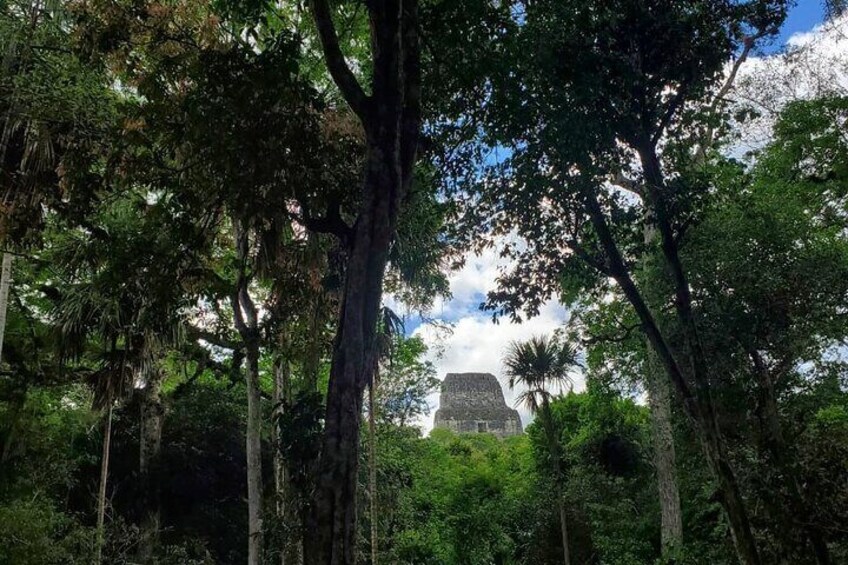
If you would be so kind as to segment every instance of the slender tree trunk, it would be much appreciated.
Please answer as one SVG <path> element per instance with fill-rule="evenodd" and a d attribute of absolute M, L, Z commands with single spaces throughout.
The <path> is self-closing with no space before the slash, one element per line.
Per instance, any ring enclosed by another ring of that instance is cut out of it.
<path fill-rule="evenodd" d="M 276 361 L 274 367 L 274 379 L 272 393 L 272 399 L 273 405 L 271 435 L 273 454 L 273 471 L 275 494 L 275 512 L 278 523 L 285 527 L 286 523 L 286 478 L 285 467 L 280 446 L 280 439 L 278 431 L 278 420 L 284 411 L 284 392 L 286 378 L 283 373 L 287 370 L 287 362 L 280 356 Z M 286 554 L 289 540 L 287 536 L 283 535 L 280 549 L 280 565 L 287 565 Z"/>
<path fill-rule="evenodd" d="M 298 536 L 293 535 L 301 531 L 301 523 L 296 525 L 297 519 L 292 507 L 289 476 L 280 446 L 279 430 L 277 420 L 281 416 L 292 401 L 291 382 L 291 373 L 288 361 L 281 357 L 275 367 L 275 374 L 273 394 L 275 409 L 275 420 L 272 430 L 272 435 L 274 447 L 274 472 L 276 503 L 276 515 L 284 530 L 283 541 L 280 551 L 280 559 L 281 565 L 299 565 L 303 559 L 300 554 L 301 544 Z"/>
<path fill-rule="evenodd" d="M 665 181 L 655 145 L 643 140 L 637 147 L 645 179 L 645 192 L 660 238 L 662 252 L 673 284 L 675 310 L 684 336 L 687 352 L 688 369 L 695 385 L 695 398 L 700 407 L 702 427 L 707 443 L 706 447 L 710 462 L 719 480 L 724 506 L 731 525 L 731 530 L 740 559 L 748 565 L 759 565 L 760 560 L 756 542 L 751 529 L 746 507 L 733 471 L 727 458 L 709 382 L 707 359 L 702 347 L 692 306 L 691 289 L 679 255 L 678 240 L 669 218 L 666 199 L 663 194 L 666 189 Z"/>
<path fill-rule="evenodd" d="M 2 353 L 4 338 L 7 316 L 8 300 L 11 281 L 13 256 L 11 253 L 5 252 L 2 258 L 2 267 L 0 267 L 0 364 L 2 364 Z"/>
<path fill-rule="evenodd" d="M 247 414 L 246 448 L 247 464 L 248 510 L 248 565 L 261 565 L 263 546 L 262 485 L 261 450 L 261 425 L 262 419 L 259 380 L 259 345 L 254 339 L 250 343 L 246 343 L 247 362 L 246 381 L 248 407 Z"/>
<path fill-rule="evenodd" d="M 561 462 L 560 439 L 555 427 L 547 395 L 543 395 L 541 407 L 542 412 L 541 417 L 544 430 L 547 437 L 548 446 L 556 488 L 557 500 L 560 522 L 560 529 L 563 552 L 563 565 L 570 565 L 570 553 L 568 537 L 567 517 L 563 484 L 564 479 Z"/>
<path fill-rule="evenodd" d="M 375 410 L 376 406 L 375 399 L 375 389 L 377 377 L 377 371 L 375 371 L 372 381 L 369 387 L 369 406 L 368 410 L 369 418 L 369 483 L 370 505 L 371 535 L 371 565 L 377 565 L 378 559 L 377 495 L 376 426 Z"/>
<path fill-rule="evenodd" d="M 656 219 L 666 229 L 661 229 L 664 253 L 669 263 L 674 263 L 676 293 L 675 297 L 689 350 L 690 373 L 695 381 L 697 395 L 691 388 L 678 361 L 668 345 L 642 295 L 635 285 L 608 225 L 595 193 L 591 190 L 584 190 L 583 195 L 587 212 L 606 255 L 606 272 L 615 279 L 638 316 L 644 331 L 666 372 L 680 394 L 686 412 L 700 432 L 704 451 L 711 469 L 718 483 L 721 502 L 730 523 L 730 528 L 740 561 L 746 565 L 760 565 L 759 555 L 744 503 L 733 472 L 726 457 L 705 373 L 703 357 L 694 327 L 689 290 L 673 248 L 677 244 L 668 232 L 668 225 L 662 217 Z"/>
<path fill-rule="evenodd" d="M 570 565 L 570 556 L 568 538 L 566 508 L 562 493 L 558 493 L 558 505 L 560 520 L 561 537 L 563 549 L 563 561 L 564 565 Z"/>
<path fill-rule="evenodd" d="M 259 372 L 260 339 L 257 310 L 248 290 L 249 281 L 245 274 L 248 255 L 249 238 L 245 227 L 237 217 L 233 219 L 237 255 L 240 267 L 235 292 L 231 299 L 234 315 L 235 326 L 241 337 L 245 347 L 246 370 L 245 375 L 247 402 L 246 443 L 247 482 L 248 498 L 248 565 L 262 565 L 263 555 L 263 521 L 261 437 L 262 420 Z"/>
<path fill-rule="evenodd" d="M 108 402 L 108 407 L 104 425 L 104 433 L 102 451 L 100 479 L 97 506 L 97 534 L 96 563 L 99 565 L 102 561 L 102 555 L 105 538 L 105 519 L 106 497 L 109 458 L 110 454 L 111 435 L 113 408 L 113 401 L 110 395 Z"/>
<path fill-rule="evenodd" d="M 161 465 L 161 444 L 164 416 L 164 409 L 161 399 L 161 388 L 162 376 L 155 368 L 141 392 L 140 423 L 140 479 L 141 501 L 139 560 L 142 564 L 153 563 L 159 542 L 162 470 Z"/>

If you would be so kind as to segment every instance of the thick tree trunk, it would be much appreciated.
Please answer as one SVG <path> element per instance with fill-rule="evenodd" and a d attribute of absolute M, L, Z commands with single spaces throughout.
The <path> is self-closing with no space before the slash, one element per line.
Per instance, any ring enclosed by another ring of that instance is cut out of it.
<path fill-rule="evenodd" d="M 645 358 L 643 368 L 643 380 L 647 390 L 651 417 L 652 441 L 654 449 L 654 460 L 657 477 L 658 494 L 661 512 L 661 547 L 664 556 L 673 555 L 674 550 L 682 545 L 682 517 L 676 469 L 676 458 L 672 424 L 671 398 L 667 379 L 661 374 L 661 368 L 650 341 L 645 339 Z M 644 236 L 645 250 L 642 260 L 643 272 L 647 286 L 646 295 L 655 294 L 650 291 L 657 283 L 657 271 L 654 261 L 653 251 L 657 235 L 651 212 L 647 210 L 645 214 Z"/>
<path fill-rule="evenodd" d="M 112 417 L 113 411 L 113 401 L 109 397 L 107 412 L 104 425 L 104 432 L 102 452 L 100 478 L 97 505 L 97 522 L 96 529 L 97 533 L 96 562 L 99 565 L 102 561 L 102 555 L 105 539 L 105 520 L 106 498 L 106 491 L 111 440 Z"/>
<path fill-rule="evenodd" d="M 676 467 L 676 459 L 671 416 L 670 393 L 667 380 L 658 371 L 655 355 L 648 344 L 646 355 L 646 372 L 644 376 L 649 395 L 649 404 L 651 415 L 653 448 L 661 513 L 661 542 L 664 555 L 669 553 L 682 544 L 682 517 Z"/>
<path fill-rule="evenodd" d="M 2 262 L 0 269 L 0 364 L 2 364 L 2 353 L 5 331 L 7 317 L 8 299 L 11 282 L 13 255 L 7 252 L 3 253 Z"/>
<path fill-rule="evenodd" d="M 378 561 L 378 553 L 377 500 L 376 443 L 375 390 L 377 373 L 376 370 L 369 389 L 369 405 L 368 409 L 369 423 L 369 494 L 370 510 L 371 532 L 371 565 L 377 565 Z"/>
<path fill-rule="evenodd" d="M 159 541 L 162 473 L 161 462 L 161 444 L 164 415 L 164 409 L 161 399 L 161 389 L 162 375 L 155 369 L 141 392 L 140 419 L 140 482 L 141 500 L 139 562 L 145 564 L 153 562 Z"/>
<path fill-rule="evenodd" d="M 312 525 L 306 561 L 309 565 L 354 565 L 356 558 L 356 502 L 363 395 L 376 370 L 376 334 L 384 273 L 401 206 L 411 181 L 420 127 L 420 49 L 418 43 L 418 0 L 393 0 L 368 4 L 371 32 L 373 63 L 371 94 L 367 95 L 348 66 L 341 51 L 327 0 L 313 0 L 312 8 L 329 72 L 351 108 L 362 122 L 367 142 L 366 161 L 360 208 L 354 227 L 343 234 L 348 250 L 344 287 L 331 367 L 322 450 L 318 469 L 311 521 Z"/>

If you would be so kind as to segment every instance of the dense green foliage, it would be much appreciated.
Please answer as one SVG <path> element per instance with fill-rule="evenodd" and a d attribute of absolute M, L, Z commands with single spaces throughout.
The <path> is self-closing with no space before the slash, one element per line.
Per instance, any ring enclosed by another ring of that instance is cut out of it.
<path fill-rule="evenodd" d="M 792 3 L 781 0 L 554 0 L 492 2 L 481 0 L 263 2 L 256 0 L 0 0 L 0 253 L 11 272 L 0 284 L 0 563 L 13 565 L 92 564 L 474 565 L 495 564 L 839 564 L 848 555 L 848 97 L 766 101 L 779 110 L 764 145 L 744 159 L 735 157 L 733 130 L 753 112 L 733 96 L 733 74 L 758 44 L 777 34 Z M 428 309 L 451 294 L 448 276 L 470 249 L 494 248 L 508 262 L 482 306 L 495 316 L 521 321 L 556 299 L 570 311 L 552 336 L 526 336 L 492 355 L 503 361 L 505 381 L 533 418 L 522 435 L 501 440 L 487 434 L 420 433 L 440 378 L 426 340 L 408 334 L 383 293 L 427 323 Z M 844 2 L 827 2 L 828 13 L 839 19 Z"/>

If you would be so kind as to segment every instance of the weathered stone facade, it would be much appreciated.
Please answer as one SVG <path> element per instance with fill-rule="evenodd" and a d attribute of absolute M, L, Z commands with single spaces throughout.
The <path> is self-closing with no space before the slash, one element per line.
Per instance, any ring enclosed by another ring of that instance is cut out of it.
<path fill-rule="evenodd" d="M 518 412 L 506 405 L 501 387 L 495 376 L 487 373 L 448 373 L 442 383 L 439 408 L 435 414 L 434 427 L 449 429 L 456 433 L 473 433 L 484 432 L 491 433 L 500 438 L 521 434 L 523 430 Z"/>

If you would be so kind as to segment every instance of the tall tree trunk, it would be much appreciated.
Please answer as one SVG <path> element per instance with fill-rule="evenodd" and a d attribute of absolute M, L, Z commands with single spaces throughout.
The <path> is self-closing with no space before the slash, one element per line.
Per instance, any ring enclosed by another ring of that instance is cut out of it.
<path fill-rule="evenodd" d="M 261 411 L 261 400 L 259 382 L 259 346 L 255 339 L 246 344 L 246 383 L 248 408 L 247 413 L 246 446 L 247 469 L 248 507 L 248 565 L 261 565 L 263 546 L 262 486 L 261 433 L 262 416 Z"/>
<path fill-rule="evenodd" d="M 657 476 L 657 483 L 661 514 L 661 546 L 664 557 L 670 555 L 682 544 L 682 516 L 677 478 L 675 449 L 672 425 L 672 417 L 670 391 L 667 379 L 660 374 L 661 370 L 656 354 L 651 346 L 650 341 L 645 339 L 645 357 L 642 376 L 648 393 L 655 467 Z M 656 232 L 651 212 L 645 212 L 644 235 L 645 251 L 641 260 L 646 287 L 645 293 L 648 298 L 655 298 L 652 288 L 659 283 L 653 253 L 656 240 Z M 656 307 L 657 301 L 651 299 L 652 306 Z"/>
<path fill-rule="evenodd" d="M 646 373 L 644 377 L 648 390 L 655 464 L 661 513 L 661 542 L 664 554 L 668 554 L 682 544 L 682 517 L 676 467 L 676 459 L 671 414 L 670 393 L 667 380 L 659 372 L 655 355 L 648 344 L 646 355 Z"/>
<path fill-rule="evenodd" d="M 646 201 L 650 207 L 654 222 L 660 236 L 661 248 L 674 290 L 674 305 L 685 341 L 689 373 L 695 385 L 695 399 L 699 406 L 708 457 L 712 467 L 718 478 L 725 510 L 728 515 L 734 540 L 740 559 L 748 565 L 759 565 L 760 561 L 756 541 L 751 530 L 747 510 L 732 468 L 727 457 L 709 382 L 708 362 L 701 343 L 693 310 L 690 286 L 680 258 L 678 246 L 679 241 L 672 226 L 664 193 L 667 188 L 655 144 L 643 139 L 636 147 L 640 159 L 645 180 Z"/>
<path fill-rule="evenodd" d="M 153 562 L 159 542 L 162 470 L 161 461 L 161 444 L 164 416 L 164 409 L 161 399 L 162 374 L 155 368 L 148 377 L 145 387 L 141 391 L 140 422 L 140 479 L 141 501 L 139 561 L 144 564 Z"/>
<path fill-rule="evenodd" d="M 11 281 L 13 256 L 11 253 L 5 252 L 2 258 L 2 267 L 0 267 L 0 364 L 2 364 L 2 353 L 5 331 L 7 316 L 8 300 Z"/>
<path fill-rule="evenodd" d="M 113 401 L 110 394 L 108 401 L 108 407 L 104 425 L 104 433 L 102 451 L 100 478 L 97 506 L 97 524 L 96 529 L 97 533 L 96 562 L 99 565 L 102 561 L 102 555 L 105 538 L 105 519 L 106 497 L 109 457 L 110 453 L 113 405 Z"/>
<path fill-rule="evenodd" d="M 376 444 L 375 389 L 377 378 L 377 371 L 375 371 L 369 390 L 369 405 L 368 409 L 369 421 L 369 489 L 371 532 L 371 565 L 377 565 L 378 561 L 378 539 L 377 516 L 377 499 Z"/>
<path fill-rule="evenodd" d="M 591 190 L 584 190 L 582 196 L 593 226 L 606 255 L 604 271 L 614 278 L 637 314 L 646 335 L 670 379 L 680 394 L 686 412 L 700 433 L 705 456 L 717 481 L 721 502 L 730 523 L 730 528 L 740 561 L 746 565 L 761 565 L 759 555 L 742 496 L 724 449 L 706 375 L 704 359 L 694 326 L 689 289 L 674 250 L 676 244 L 666 219 L 658 215 L 657 221 L 661 226 L 664 254 L 673 267 L 676 290 L 675 300 L 684 329 L 688 352 L 689 371 L 695 383 L 697 393 L 692 390 L 677 359 L 671 350 L 644 298 L 633 280 L 607 223 L 596 194 Z"/>
<path fill-rule="evenodd" d="M 235 292 L 231 299 L 234 315 L 235 326 L 245 346 L 246 369 L 245 376 L 247 400 L 246 451 L 248 503 L 248 565 L 261 565 L 263 558 L 263 500 L 261 440 L 262 417 L 259 372 L 260 338 L 257 309 L 249 293 L 249 281 L 246 275 L 249 239 L 246 226 L 236 217 L 233 222 L 234 226 L 236 249 L 240 267 Z"/>
<path fill-rule="evenodd" d="M 306 562 L 312 565 L 354 564 L 356 559 L 356 501 L 363 394 L 376 368 L 377 327 L 384 273 L 400 210 L 411 181 L 420 127 L 420 50 L 418 42 L 418 0 L 391 0 L 368 3 L 373 59 L 371 94 L 367 95 L 348 66 L 341 51 L 327 0 L 312 0 L 312 9 L 329 72 L 351 108 L 359 117 L 366 134 L 366 161 L 360 208 L 354 227 L 336 229 L 348 248 L 344 287 L 331 365 L 324 432 L 311 519 L 313 526 Z"/>
<path fill-rule="evenodd" d="M 275 366 L 273 396 L 275 409 L 274 414 L 274 424 L 272 428 L 272 439 L 274 447 L 274 456 L 273 460 L 276 502 L 275 506 L 277 519 L 285 530 L 280 551 L 280 559 L 281 565 L 299 565 L 303 559 L 299 552 L 302 546 L 298 535 L 293 535 L 300 532 L 301 528 L 291 503 L 290 481 L 280 444 L 278 421 L 292 401 L 290 365 L 285 358 L 280 357 Z"/>

